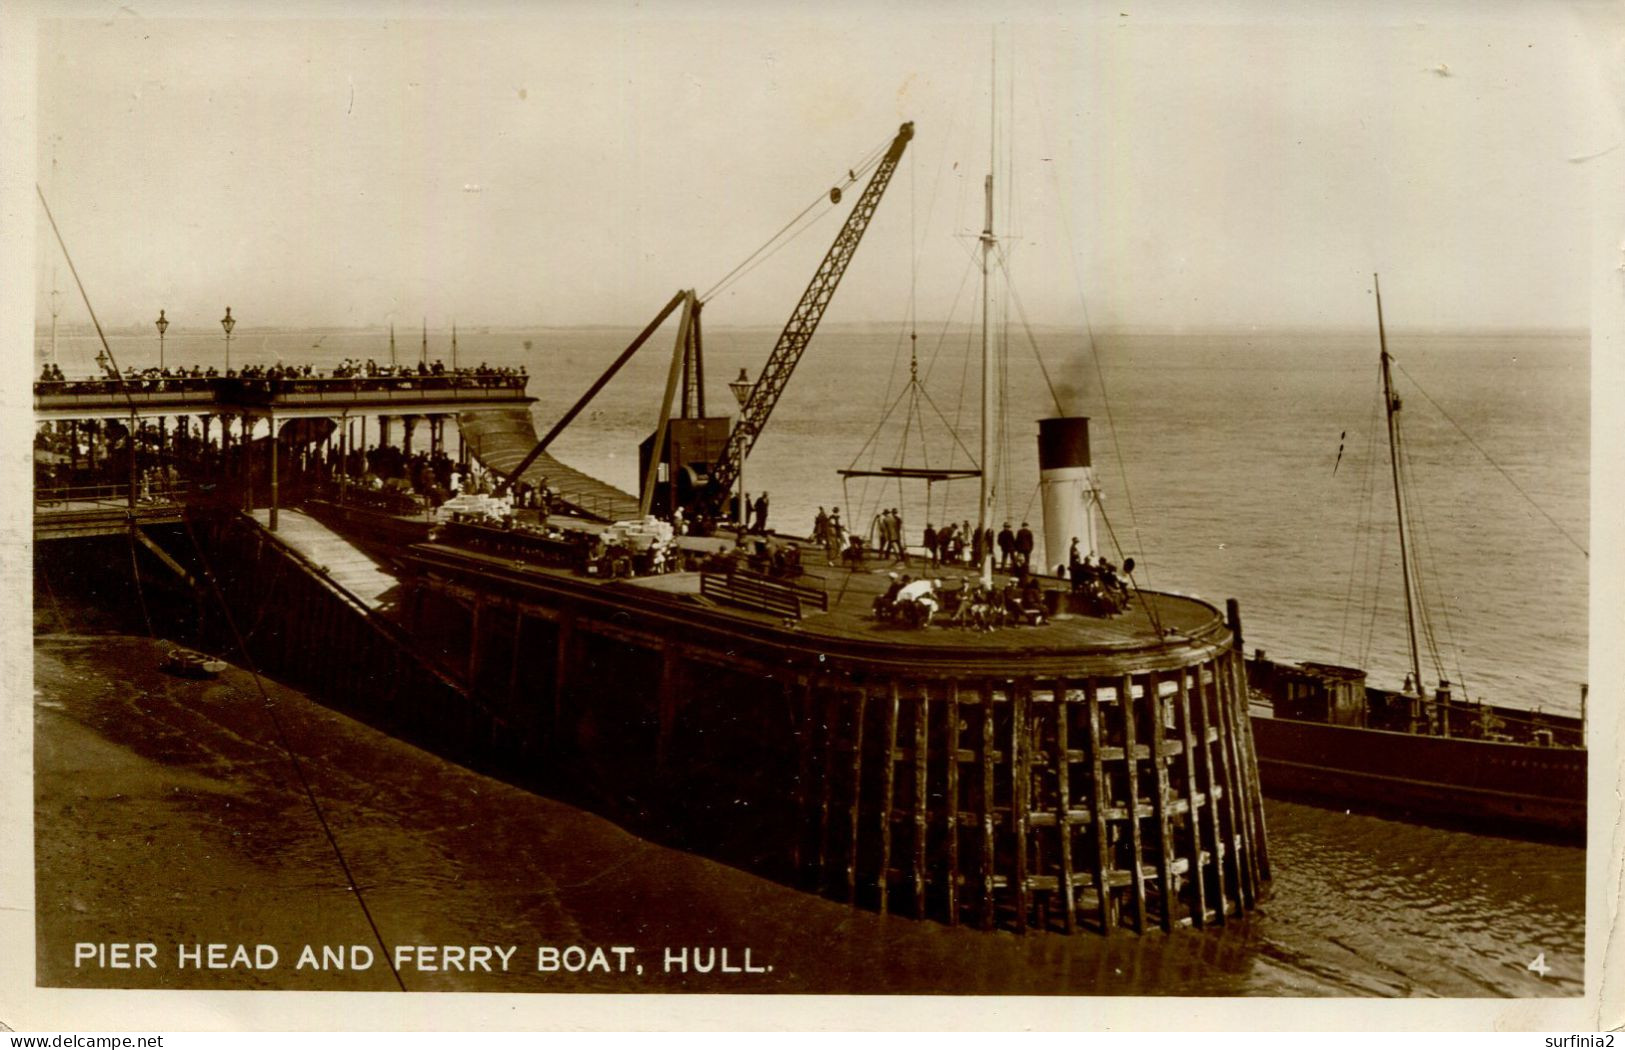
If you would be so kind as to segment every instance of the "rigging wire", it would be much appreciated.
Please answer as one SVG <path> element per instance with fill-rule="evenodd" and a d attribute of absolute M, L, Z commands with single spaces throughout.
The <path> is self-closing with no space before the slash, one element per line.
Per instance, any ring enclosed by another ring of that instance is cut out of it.
<path fill-rule="evenodd" d="M 1097 345 L 1094 337 L 1075 246 L 1072 242 L 1070 216 L 1053 165 L 1048 166 L 1062 220 L 1062 232 L 1067 244 L 1069 259 L 1080 306 L 1084 316 L 1085 331 L 1091 358 L 1094 364 L 1102 404 L 1112 439 L 1113 452 L 1124 491 L 1124 496 L 1136 545 L 1144 552 L 1144 544 L 1138 526 L 1138 521 L 1115 420 L 1111 407 Z M 1035 109 L 1038 115 L 1041 138 L 1045 153 L 1049 154 L 1049 140 L 1042 102 L 1035 97 Z M 1147 567 L 1147 586 L 1151 585 Z"/>
<path fill-rule="evenodd" d="M 1059 397 L 1048 369 L 1039 350 L 1035 335 L 1029 322 L 1022 302 L 1016 290 L 1014 282 L 1009 279 L 1009 272 L 1005 269 L 1007 289 L 1010 298 L 1014 303 L 1025 334 L 1049 393 L 1059 416 L 1066 416 L 1066 410 Z M 1004 260 L 1001 252 L 999 258 L 1001 269 L 1004 269 Z"/>
<path fill-rule="evenodd" d="M 1373 400 L 1368 426 L 1364 471 L 1360 486 L 1361 494 L 1357 515 L 1339 637 L 1339 660 L 1348 657 L 1347 644 L 1350 612 L 1354 604 L 1354 590 L 1356 575 L 1368 580 L 1370 552 L 1369 533 L 1371 519 L 1374 513 L 1373 500 L 1376 454 L 1376 436 L 1378 421 L 1378 403 Z"/>
<path fill-rule="evenodd" d="M 1404 368 L 1391 353 L 1390 359 L 1423 396 L 1463 437 L 1534 509 L 1544 517 L 1561 536 L 1589 560 L 1589 551 L 1576 540 L 1531 497 L 1471 436 Z"/>
<path fill-rule="evenodd" d="M 196 534 L 189 516 L 182 515 L 182 525 L 198 557 L 201 571 L 221 610 L 243 664 L 262 700 L 262 706 L 272 725 L 280 746 L 295 774 L 346 880 L 346 887 L 351 891 L 383 954 L 398 987 L 403 993 L 407 989 L 394 961 L 392 952 L 375 920 L 313 788 L 296 751 L 289 740 L 284 726 L 220 587 L 207 556 Z"/>
<path fill-rule="evenodd" d="M 1371 654 L 1373 650 L 1376 626 L 1380 610 L 1382 577 L 1386 564 L 1386 551 L 1389 535 L 1388 530 L 1380 530 L 1378 534 L 1380 539 L 1375 565 L 1375 576 L 1372 583 L 1373 600 L 1369 609 L 1359 661 L 1360 666 L 1369 666 Z"/>
<path fill-rule="evenodd" d="M 283 751 L 294 768 L 347 882 L 377 940 L 401 990 L 406 990 L 388 947 L 369 909 L 296 754 L 289 743 L 268 693 L 249 655 L 230 610 L 224 601 L 207 560 L 186 515 L 182 515 L 182 523 L 198 554 L 203 573 L 213 589 L 248 670 L 261 695 L 265 709 L 273 724 Z M 36 191 L 106 353 L 120 387 L 131 407 L 132 422 L 129 434 L 129 451 L 133 464 L 135 453 L 135 406 L 132 392 L 117 363 L 41 189 L 36 183 Z M 150 635 L 152 629 L 143 593 L 141 602 Z M 135 569 L 133 531 L 130 537 L 132 564 Z M 138 594 L 142 594 L 138 568 L 135 580 Z"/>
<path fill-rule="evenodd" d="M 697 299 L 702 303 L 708 301 L 747 274 L 759 264 L 794 240 L 837 206 L 831 200 L 831 191 L 825 190 L 759 247 L 720 279 Z M 842 191 L 849 188 L 878 164 L 893 139 L 888 139 L 869 153 L 856 167 L 848 169 L 847 178 L 836 187 Z M 828 202 L 828 207 L 780 243 L 775 243 L 816 208 Z"/>
<path fill-rule="evenodd" d="M 1155 604 L 1146 601 L 1142 589 L 1133 574 L 1129 574 L 1129 580 L 1140 603 L 1140 607 L 1145 610 L 1159 639 L 1163 637 L 1164 633 Z M 1105 510 L 1098 486 L 1094 491 L 1096 506 L 1102 521 L 1106 524 L 1108 535 L 1118 555 L 1119 565 L 1126 564 L 1126 559 L 1114 528 Z"/>
<path fill-rule="evenodd" d="M 157 638 L 145 599 L 137 557 L 134 525 L 126 533 L 131 561 L 132 577 L 148 635 L 152 640 Z"/>
<path fill-rule="evenodd" d="M 1437 680 L 1445 677 L 1439 654 L 1439 645 L 1432 619 L 1422 567 L 1420 548 L 1424 529 L 1421 520 L 1421 511 L 1414 499 L 1405 501 L 1404 511 L 1406 523 L 1417 546 L 1410 583 L 1411 591 L 1415 598 L 1416 617 Z M 1416 491 L 1412 479 L 1413 471 L 1409 448 L 1402 429 L 1396 425 L 1395 436 L 1399 454 L 1398 458 L 1401 488 L 1408 493 Z"/>

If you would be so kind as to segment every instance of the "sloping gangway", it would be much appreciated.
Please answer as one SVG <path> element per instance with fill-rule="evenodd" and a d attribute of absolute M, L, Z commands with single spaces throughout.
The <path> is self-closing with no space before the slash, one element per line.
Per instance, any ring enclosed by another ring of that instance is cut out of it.
<path fill-rule="evenodd" d="M 544 485 L 577 513 L 604 521 L 630 520 L 640 515 L 637 497 L 566 465 L 543 450 L 530 458 L 519 478 L 539 487 Z M 538 439 L 528 410 L 519 408 L 497 411 L 463 412 L 458 415 L 458 427 L 467 446 L 484 467 L 507 478 L 536 446 Z"/>

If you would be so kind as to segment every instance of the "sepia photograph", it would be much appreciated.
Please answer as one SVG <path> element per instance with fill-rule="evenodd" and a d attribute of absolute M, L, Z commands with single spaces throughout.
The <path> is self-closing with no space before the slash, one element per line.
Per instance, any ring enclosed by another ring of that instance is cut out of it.
<path fill-rule="evenodd" d="M 5 334 L 7 763 L 6 1028 L 73 1027 L 66 1003 L 113 1013 L 153 992 L 507 993 L 541 1027 L 560 992 L 619 996 L 673 1019 L 699 996 L 825 996 L 879 1027 L 892 996 L 925 1028 L 1020 995 L 1014 1026 L 1171 1025 L 1145 997 L 1210 1000 L 1240 1027 L 1269 1024 L 1248 1002 L 1291 1000 L 1299 1027 L 1360 1025 L 1339 1000 L 1454 1000 L 1454 1027 L 1597 1026 L 1618 887 L 1619 608 L 1603 554 L 1622 539 L 1607 512 L 1625 285 L 1625 18 L 1615 3 L 1234 3 L 757 4 L 46 4 L 8 14 Z M 307 1015 L 279 995 L 200 1000 L 204 1027 L 437 1027 L 436 999 L 356 995 Z"/>

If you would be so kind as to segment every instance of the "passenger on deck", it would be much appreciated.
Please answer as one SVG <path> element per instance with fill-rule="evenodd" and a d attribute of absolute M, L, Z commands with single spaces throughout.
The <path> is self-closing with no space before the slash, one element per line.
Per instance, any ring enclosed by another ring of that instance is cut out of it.
<path fill-rule="evenodd" d="M 1014 555 L 1016 538 L 1009 521 L 1005 521 L 996 538 L 997 548 L 999 552 L 999 561 L 998 566 L 1001 571 L 1009 566 Z"/>
<path fill-rule="evenodd" d="M 940 563 L 938 549 L 938 534 L 929 521 L 925 527 L 923 538 L 923 544 L 926 550 L 928 562 L 933 568 L 938 567 Z"/>
<path fill-rule="evenodd" d="M 755 518 L 754 531 L 765 534 L 767 530 L 767 523 L 769 504 L 769 494 L 764 490 L 757 498 L 753 505 Z"/>
<path fill-rule="evenodd" d="M 1028 576 L 1025 582 L 1021 594 L 1021 606 L 1024 618 L 1036 625 L 1041 625 L 1047 621 L 1047 611 L 1044 604 L 1042 591 L 1036 576 Z"/>
<path fill-rule="evenodd" d="M 830 515 L 824 539 L 827 564 L 833 566 L 841 556 L 845 530 L 840 520 L 840 511 L 837 507 Z"/>
<path fill-rule="evenodd" d="M 896 595 L 894 601 L 906 623 L 916 627 L 924 627 L 929 625 L 938 608 L 938 603 L 934 595 L 936 585 L 939 581 L 923 578 L 910 582 L 906 582 Z"/>

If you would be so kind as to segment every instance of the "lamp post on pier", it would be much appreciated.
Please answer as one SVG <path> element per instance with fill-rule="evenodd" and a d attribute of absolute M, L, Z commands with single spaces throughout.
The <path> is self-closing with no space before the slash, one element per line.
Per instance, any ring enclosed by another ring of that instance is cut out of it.
<path fill-rule="evenodd" d="M 155 323 L 160 339 L 160 359 L 159 366 L 161 372 L 164 368 L 164 339 L 169 323 L 165 316 L 165 310 L 161 308 L 159 317 Z"/>
<path fill-rule="evenodd" d="M 728 384 L 742 411 L 747 402 L 754 385 L 749 379 L 745 368 L 741 367 L 738 378 Z M 747 508 L 745 504 L 746 491 L 744 478 L 745 458 L 743 452 L 740 457 L 738 486 L 739 490 L 738 513 L 738 522 L 743 527 L 747 521 Z"/>
<path fill-rule="evenodd" d="M 231 334 L 236 322 L 231 313 L 231 308 L 227 305 L 225 315 L 220 321 L 225 333 L 226 352 L 225 363 L 226 371 L 230 373 L 230 344 Z"/>

